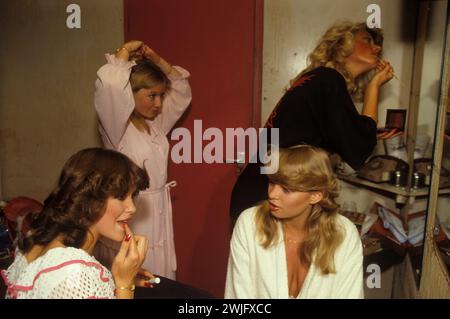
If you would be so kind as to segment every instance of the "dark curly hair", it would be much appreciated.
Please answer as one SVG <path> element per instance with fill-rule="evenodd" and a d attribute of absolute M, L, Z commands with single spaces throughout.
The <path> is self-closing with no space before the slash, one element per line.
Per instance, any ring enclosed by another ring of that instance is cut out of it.
<path fill-rule="evenodd" d="M 82 150 L 71 156 L 64 166 L 60 176 L 58 184 L 44 202 L 44 208 L 34 219 L 27 234 L 19 243 L 19 249 L 25 254 L 35 245 L 46 245 L 58 236 L 62 235 L 64 245 L 79 248 L 83 245 L 87 237 L 89 227 L 97 222 L 104 214 L 106 207 L 107 199 L 111 197 L 123 200 L 131 193 L 134 197 L 139 191 L 149 187 L 149 179 L 146 171 L 140 168 L 124 155 L 116 151 L 97 148 L 91 148 Z"/>

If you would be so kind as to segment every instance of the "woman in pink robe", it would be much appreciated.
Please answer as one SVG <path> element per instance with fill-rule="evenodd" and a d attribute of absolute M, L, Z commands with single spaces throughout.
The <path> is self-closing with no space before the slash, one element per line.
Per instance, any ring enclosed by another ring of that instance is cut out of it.
<path fill-rule="evenodd" d="M 187 108 L 191 100 L 191 90 L 188 82 L 189 72 L 179 66 L 172 66 L 141 41 L 129 41 L 117 50 L 115 55 L 106 54 L 107 63 L 98 70 L 97 75 L 95 97 L 95 106 L 99 119 L 99 129 L 105 148 L 117 150 L 126 155 L 147 172 L 150 178 L 150 187 L 145 191 L 140 192 L 136 200 L 137 218 L 130 223 L 133 231 L 149 238 L 149 248 L 143 267 L 157 274 L 174 280 L 177 266 L 174 244 L 170 188 L 177 184 L 173 182 L 167 183 L 167 171 L 169 148 L 169 143 L 166 136 Z M 98 249 L 99 258 L 110 260 L 113 255 L 110 249 Z M 112 243 L 104 242 L 105 247 L 113 247 Z"/>

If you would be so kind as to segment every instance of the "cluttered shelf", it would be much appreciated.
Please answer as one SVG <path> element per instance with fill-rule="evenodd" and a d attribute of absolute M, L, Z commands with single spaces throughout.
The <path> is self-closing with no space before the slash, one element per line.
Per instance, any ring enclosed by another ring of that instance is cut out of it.
<path fill-rule="evenodd" d="M 421 264 L 423 255 L 423 247 L 424 229 L 426 216 L 424 211 L 412 214 L 408 216 L 408 220 L 403 220 L 398 213 L 376 202 L 375 201 L 367 213 L 361 213 L 353 211 L 341 210 L 340 213 L 351 220 L 359 230 L 363 246 L 364 262 L 364 266 L 374 265 L 378 265 L 381 272 L 386 271 L 392 267 L 397 266 L 403 269 L 404 267 L 405 258 L 408 258 L 411 271 L 411 278 L 418 284 L 420 277 Z"/>
<path fill-rule="evenodd" d="M 411 274 L 418 286 L 421 274 L 423 255 L 423 243 L 426 219 L 426 211 L 423 211 L 408 215 L 408 219 L 404 220 L 399 213 L 384 206 L 375 201 L 367 213 L 361 213 L 344 209 L 339 212 L 352 221 L 359 231 L 362 240 L 365 265 L 376 264 L 384 271 L 395 265 L 400 264 L 407 256 L 409 268 L 412 270 Z M 439 222 L 434 230 L 434 240 L 450 273 L 450 226 Z M 343 205 L 343 207 L 348 207 L 348 205 Z"/>
<path fill-rule="evenodd" d="M 411 197 L 419 197 L 428 196 L 429 191 L 429 187 L 412 188 L 408 191 L 406 187 L 399 187 L 392 185 L 388 183 L 375 183 L 364 179 L 359 177 L 355 174 L 338 174 L 338 178 L 341 180 L 357 186 L 363 186 L 377 192 L 388 193 L 392 194 L 396 196 L 396 202 L 404 203 L 406 198 Z M 449 187 L 445 188 L 441 188 L 439 192 L 440 195 L 450 194 L 450 188 Z"/>

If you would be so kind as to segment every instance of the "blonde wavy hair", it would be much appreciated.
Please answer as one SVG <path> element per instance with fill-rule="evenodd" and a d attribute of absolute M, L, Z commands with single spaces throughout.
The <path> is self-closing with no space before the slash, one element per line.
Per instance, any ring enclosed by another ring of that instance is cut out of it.
<path fill-rule="evenodd" d="M 335 273 L 334 254 L 343 240 L 343 231 L 336 223 L 336 218 L 339 211 L 339 205 L 335 202 L 339 192 L 337 179 L 333 173 L 327 153 L 319 148 L 307 145 L 302 145 L 291 148 L 279 150 L 279 170 L 274 174 L 268 176 L 271 183 L 278 184 L 292 191 L 308 192 L 313 191 L 320 191 L 323 195 L 322 200 L 313 206 L 306 223 L 306 236 L 299 252 L 299 257 L 302 264 L 310 266 L 312 262 L 324 274 Z M 279 229 L 280 220 L 271 214 L 268 201 L 264 201 L 257 209 L 255 220 L 259 243 L 266 249 L 280 242 L 281 236 Z"/>
<path fill-rule="evenodd" d="M 323 66 L 333 68 L 342 74 L 346 82 L 348 91 L 354 100 L 358 102 L 363 100 L 364 92 L 369 81 L 374 75 L 373 71 L 367 72 L 354 79 L 345 67 L 345 60 L 352 52 L 354 48 L 354 37 L 358 31 L 367 31 L 372 37 L 375 44 L 381 47 L 384 39 L 382 29 L 372 28 L 368 28 L 366 23 L 354 23 L 345 21 L 336 23 L 326 31 L 313 51 L 309 54 L 308 59 L 309 65 L 298 75 L 291 81 L 291 85 L 306 73 L 318 67 Z"/>

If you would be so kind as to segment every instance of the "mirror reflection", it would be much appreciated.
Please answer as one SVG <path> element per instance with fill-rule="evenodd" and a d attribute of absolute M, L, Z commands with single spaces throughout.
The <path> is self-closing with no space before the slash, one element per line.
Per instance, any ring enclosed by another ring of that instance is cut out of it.
<path fill-rule="evenodd" d="M 434 225 L 434 239 L 440 256 L 442 259 L 443 264 L 446 271 L 447 278 L 450 278 L 450 208 L 450 197 L 447 191 L 450 186 L 450 137 L 448 128 L 450 124 L 449 119 L 450 110 L 449 105 L 442 105 L 445 109 L 445 122 L 444 120 L 445 126 L 438 131 L 438 134 L 444 134 L 442 154 L 435 151 L 437 157 L 441 154 L 439 174 L 436 175 L 438 179 L 439 195 L 437 198 L 436 217 Z M 432 200 L 431 195 L 429 200 Z M 448 64 L 447 66 L 447 73 L 448 71 Z"/>
<path fill-rule="evenodd" d="M 380 289 L 374 289 L 365 283 L 365 298 L 390 298 L 414 297 L 418 292 L 422 268 L 424 235 L 436 129 L 436 115 L 438 109 L 447 14 L 447 1 L 382 1 L 382 26 L 384 37 L 381 56 L 393 66 L 395 76 L 380 89 L 378 108 L 378 140 L 374 149 L 364 165 L 358 168 L 345 158 L 336 164 L 336 171 L 341 181 L 342 191 L 340 198 L 342 212 L 354 222 L 360 231 L 364 247 L 365 261 L 365 278 L 370 280 L 370 265 L 380 265 L 381 275 Z M 309 65 L 308 55 L 312 52 L 323 32 L 335 22 L 344 20 L 365 21 L 368 15 L 366 2 L 354 1 L 342 1 L 340 7 L 333 7 L 333 11 L 321 10 L 327 1 L 316 1 L 305 6 L 302 1 L 273 1 L 265 1 L 263 96 L 261 120 L 263 124 L 270 119 L 275 106 L 299 73 Z M 353 99 L 360 114 L 364 114 L 364 103 Z M 314 12 L 320 11 L 321 19 L 316 19 Z M 447 204 L 443 202 L 441 211 L 446 211 Z M 444 193 L 450 185 L 442 184 Z M 444 170 L 442 178 L 447 176 Z M 304 32 L 306 24 L 308 32 Z"/>

